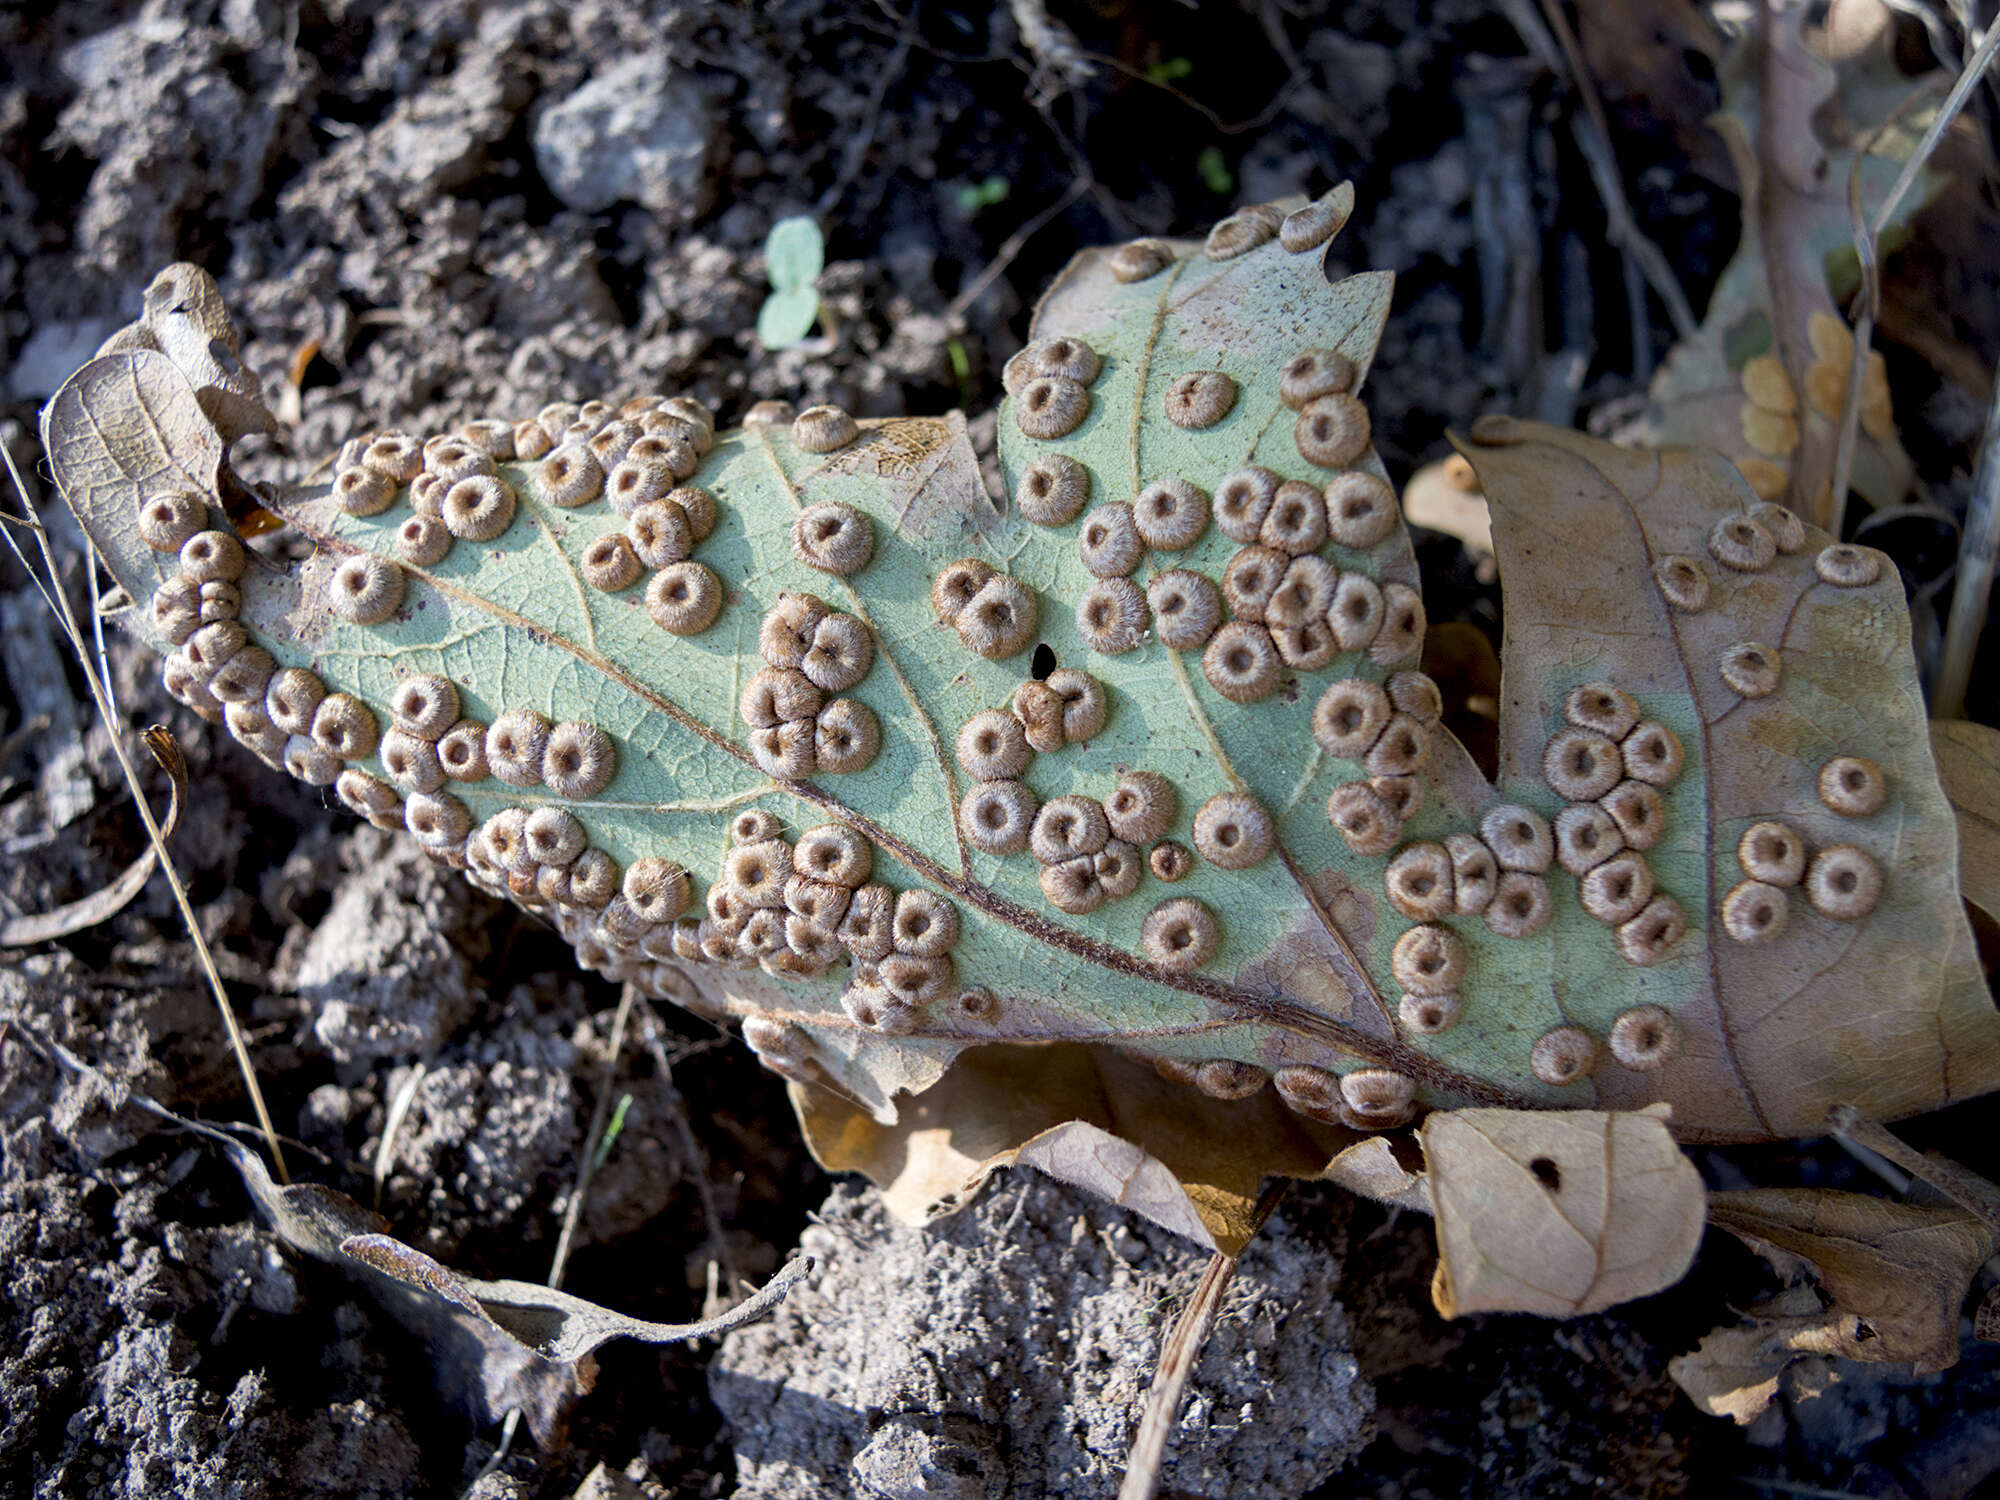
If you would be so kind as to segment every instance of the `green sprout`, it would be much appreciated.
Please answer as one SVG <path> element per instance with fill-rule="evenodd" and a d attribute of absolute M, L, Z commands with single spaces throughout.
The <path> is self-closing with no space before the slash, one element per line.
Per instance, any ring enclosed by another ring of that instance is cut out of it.
<path fill-rule="evenodd" d="M 1229 168 L 1222 152 L 1218 147 L 1210 146 L 1203 149 L 1197 156 L 1195 163 L 1196 169 L 1206 185 L 1213 193 L 1223 196 L 1232 194 L 1235 189 L 1235 178 Z"/>
<path fill-rule="evenodd" d="M 634 1101 L 634 1096 L 627 1092 L 619 1100 L 596 1150 L 592 1163 L 593 1173 L 602 1168 L 625 1125 L 628 1112 Z"/>
<path fill-rule="evenodd" d="M 792 346 L 807 337 L 821 311 L 815 281 L 824 265 L 824 244 L 821 230 L 811 217 L 799 216 L 783 219 L 774 224 L 765 243 L 766 269 L 773 291 L 760 310 L 757 325 L 758 339 L 766 349 L 776 350 Z"/>
<path fill-rule="evenodd" d="M 961 210 L 969 214 L 1005 201 L 1011 191 L 1011 183 L 1005 176 L 996 173 L 987 175 L 982 181 L 962 183 L 957 190 L 957 203 Z"/>

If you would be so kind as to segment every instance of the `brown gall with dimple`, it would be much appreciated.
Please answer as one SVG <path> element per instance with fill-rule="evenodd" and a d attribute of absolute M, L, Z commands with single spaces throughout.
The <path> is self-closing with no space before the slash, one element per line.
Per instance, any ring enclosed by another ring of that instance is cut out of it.
<path fill-rule="evenodd" d="M 1039 617 L 1036 596 L 1019 580 L 1003 575 L 989 576 L 953 620 L 963 642 L 978 655 L 990 659 L 1003 659 L 1024 650 L 1034 638 Z"/>
<path fill-rule="evenodd" d="M 1141 948 L 1146 959 L 1158 968 L 1171 973 L 1188 973 L 1213 959 L 1219 943 L 1219 927 L 1213 914 L 1204 904 L 1190 898 L 1175 898 L 1159 904 L 1146 917 L 1141 930 Z"/>
<path fill-rule="evenodd" d="M 1631 779 L 1659 787 L 1669 786 L 1681 771 L 1684 753 L 1679 738 L 1668 727 L 1653 721 L 1643 721 L 1623 741 L 1621 747 L 1626 773 Z"/>
<path fill-rule="evenodd" d="M 1174 257 L 1169 247 L 1159 240 L 1148 238 L 1127 242 L 1109 253 L 1108 262 L 1113 278 L 1122 285 L 1149 279 L 1173 263 Z"/>
<path fill-rule="evenodd" d="M 1882 574 L 1881 554 L 1872 549 L 1843 543 L 1828 546 L 1815 557 L 1815 570 L 1821 580 L 1836 587 L 1847 588 L 1864 587 L 1874 583 Z"/>
<path fill-rule="evenodd" d="M 1708 534 L 1708 547 L 1711 555 L 1730 569 L 1741 572 L 1760 572 L 1771 567 L 1777 554 L 1776 541 L 1764 527 L 1748 516 L 1730 516 L 1717 521 Z"/>
<path fill-rule="evenodd" d="M 1338 785 L 1329 796 L 1327 807 L 1329 822 L 1341 835 L 1353 853 L 1365 856 L 1386 854 L 1400 838 L 1401 819 L 1387 801 L 1364 780 Z"/>
<path fill-rule="evenodd" d="M 1348 394 L 1334 394 L 1316 398 L 1301 410 L 1294 426 L 1294 443 L 1301 457 L 1318 468 L 1340 469 L 1350 467 L 1367 451 L 1371 436 L 1371 426 L 1367 410 L 1357 398 Z"/>
<path fill-rule="evenodd" d="M 1210 798 L 1196 813 L 1193 822 L 1193 843 L 1204 859 L 1222 869 L 1237 870 L 1251 868 L 1269 855 L 1275 843 L 1275 829 L 1270 815 L 1254 797 L 1244 793 L 1222 793 Z"/>
<path fill-rule="evenodd" d="M 1164 407 L 1167 418 L 1177 426 L 1189 430 L 1201 430 L 1214 426 L 1230 413 L 1237 400 L 1237 383 L 1223 371 L 1190 371 L 1175 379 L 1165 392 Z"/>
<path fill-rule="evenodd" d="M 1675 554 L 1664 557 L 1654 566 L 1654 579 L 1659 591 L 1669 604 L 1682 612 L 1695 613 L 1705 608 L 1708 601 L 1709 585 L 1707 576 L 1695 560 L 1687 556 Z"/>
<path fill-rule="evenodd" d="M 1688 932 L 1686 914 L 1672 896 L 1661 893 L 1654 896 L 1639 913 L 1617 928 L 1617 946 L 1622 957 L 1635 965 L 1648 966 L 1668 959 Z"/>
<path fill-rule="evenodd" d="M 1604 808 L 1592 802 L 1578 802 L 1567 806 L 1557 817 L 1553 828 L 1557 861 L 1565 870 L 1580 877 L 1623 850 L 1624 840 L 1616 822 Z"/>
<path fill-rule="evenodd" d="M 1654 881 L 1650 867 L 1638 854 L 1627 851 L 1595 865 L 1580 878 L 1578 889 L 1579 902 L 1591 917 L 1608 925 L 1620 925 L 1638 916 L 1654 896 Z"/>
<path fill-rule="evenodd" d="M 1551 1030 L 1538 1039 L 1530 1053 L 1530 1067 L 1538 1079 L 1551 1086 L 1562 1087 L 1584 1081 L 1597 1066 L 1599 1055 L 1598 1042 L 1589 1032 L 1574 1026 L 1563 1026 Z"/>
<path fill-rule="evenodd" d="M 1759 821 L 1746 828 L 1738 842 L 1737 855 L 1739 866 L 1750 879 L 1782 887 L 1796 886 L 1803 877 L 1807 861 L 1807 852 L 1803 839 L 1787 825 L 1773 820 Z"/>
<path fill-rule="evenodd" d="M 1203 650 L 1203 670 L 1206 680 L 1217 693 L 1235 703 L 1244 704 L 1267 698 L 1276 691 L 1282 679 L 1283 663 L 1269 632 L 1261 625 L 1236 619 L 1220 627 Z"/>
<path fill-rule="evenodd" d="M 859 429 L 852 416 L 840 407 L 832 405 L 818 405 L 801 412 L 792 424 L 791 435 L 794 445 L 803 451 L 812 454 L 829 453 L 849 445 L 858 439 Z"/>
<path fill-rule="evenodd" d="M 1756 642 L 1741 642 L 1726 648 L 1718 664 L 1719 674 L 1726 685 L 1745 698 L 1761 698 L 1775 692 L 1780 682 L 1782 666 L 1780 654 L 1776 649 Z"/>
<path fill-rule="evenodd" d="M 1112 793 L 1105 798 L 1103 805 L 1109 826 L 1116 838 L 1132 844 L 1149 844 L 1166 833 L 1176 817 L 1178 799 L 1173 784 L 1160 773 L 1149 771 L 1127 771 L 1121 775 Z"/>
<path fill-rule="evenodd" d="M 406 576 L 396 563 L 372 553 L 361 553 L 347 557 L 334 568 L 327 587 L 328 606 L 335 615 L 351 624 L 370 625 L 380 623 L 390 618 L 401 604 Z"/>
<path fill-rule="evenodd" d="M 1564 713 L 1570 725 L 1593 731 L 1614 741 L 1621 741 L 1638 723 L 1640 715 L 1639 705 L 1631 695 L 1612 683 L 1599 681 L 1584 684 L 1572 690 L 1565 698 Z"/>
<path fill-rule="evenodd" d="M 1328 537 L 1337 545 L 1350 550 L 1366 550 L 1388 538 L 1395 531 L 1401 515 L 1393 488 L 1384 480 L 1363 470 L 1353 470 L 1337 475 L 1323 488 Z"/>
<path fill-rule="evenodd" d="M 1314 552 L 1325 543 L 1328 533 L 1326 502 L 1322 492 L 1315 486 L 1299 481 L 1287 481 L 1280 484 L 1259 532 L 1260 545 L 1294 557 Z"/>
<path fill-rule="evenodd" d="M 1544 781 L 1559 796 L 1571 802 L 1589 802 L 1611 791 L 1624 777 L 1623 757 L 1618 743 L 1606 734 L 1571 724 L 1557 731 L 1545 745 L 1542 768 Z"/>
<path fill-rule="evenodd" d="M 1015 489 L 1015 502 L 1022 515 L 1039 525 L 1052 526 L 1065 524 L 1077 516 L 1088 501 L 1091 488 L 1089 471 L 1075 459 L 1063 454 L 1042 454 L 1025 469 Z"/>
<path fill-rule="evenodd" d="M 1212 227 L 1204 242 L 1204 253 L 1210 261 L 1219 262 L 1229 260 L 1246 253 L 1269 241 L 1277 234 L 1281 221 L 1275 213 L 1260 205 L 1239 211 L 1220 220 Z"/>
<path fill-rule="evenodd" d="M 1878 903 L 1884 883 L 1880 868 L 1872 856 L 1853 845 L 1833 845 L 1818 851 L 1813 857 L 1805 879 L 1806 894 L 1814 909 L 1823 916 L 1839 921 L 1856 921 L 1872 913 Z"/>
<path fill-rule="evenodd" d="M 1097 578 L 1124 578 L 1135 570 L 1143 555 L 1145 545 L 1137 528 L 1131 506 L 1116 502 L 1099 505 L 1085 517 L 1078 533 L 1078 554 L 1087 571 Z"/>
<path fill-rule="evenodd" d="M 1402 915 L 1418 922 L 1436 922 L 1453 913 L 1455 904 L 1452 857 L 1444 846 L 1436 843 L 1417 843 L 1405 847 L 1391 860 L 1384 874 L 1385 892 L 1390 902 Z"/>
<path fill-rule="evenodd" d="M 1185 569 L 1176 569 L 1157 575 L 1147 586 L 1147 599 L 1156 636 L 1165 646 L 1185 650 L 1200 649 L 1210 639 L 1221 620 L 1222 598 L 1214 583 L 1204 575 Z"/>
<path fill-rule="evenodd" d="M 1090 395 L 1080 383 L 1058 376 L 1042 376 L 1029 381 L 1013 399 L 1017 426 L 1024 435 L 1038 440 L 1052 440 L 1067 436 L 1081 426 L 1090 411 Z"/>
<path fill-rule="evenodd" d="M 1862 757 L 1842 755 L 1832 758 L 1823 765 L 1816 780 L 1817 792 L 1822 803 L 1830 810 L 1844 817 L 1855 818 L 1871 816 L 1880 811 L 1887 799 L 1886 779 L 1881 768 L 1876 762 Z"/>
<path fill-rule="evenodd" d="M 1130 510 L 1139 535 L 1147 547 L 1165 551 L 1178 551 L 1192 545 L 1206 529 L 1210 516 L 1210 497 L 1200 487 L 1185 479 L 1170 477 L 1156 480 L 1141 490 Z"/>
<path fill-rule="evenodd" d="M 1097 578 L 1079 597 L 1074 616 L 1078 632 L 1092 651 L 1108 655 L 1122 654 L 1137 648 L 1150 620 L 1145 596 L 1128 577 Z"/>
<path fill-rule="evenodd" d="M 841 502 L 821 502 L 807 507 L 795 520 L 792 531 L 793 553 L 810 567 L 841 577 L 851 577 L 871 560 L 874 548 L 873 525 L 863 513 Z"/>
<path fill-rule="evenodd" d="M 1257 541 L 1264 520 L 1281 482 L 1280 476 L 1266 468 L 1252 466 L 1238 469 L 1225 476 L 1216 487 L 1212 503 L 1213 517 L 1219 529 L 1238 543 L 1250 544 Z"/>
<path fill-rule="evenodd" d="M 1353 390 L 1357 376 L 1356 365 L 1347 356 L 1334 349 L 1309 349 L 1299 353 L 1286 362 L 1280 374 L 1279 393 L 1284 405 L 1297 412 L 1314 400 L 1324 396 L 1349 393 Z"/>
<path fill-rule="evenodd" d="M 1657 1005 L 1640 1005 L 1624 1012 L 1616 1018 L 1608 1035 L 1608 1047 L 1617 1062 L 1628 1069 L 1641 1072 L 1654 1071 L 1664 1066 L 1677 1053 L 1679 1043 L 1678 1026 L 1669 1012 Z"/>
<path fill-rule="evenodd" d="M 1785 929 L 1789 912 L 1786 890 L 1780 886 L 1747 879 L 1734 886 L 1725 896 L 1720 907 L 1721 925 L 1732 940 L 1741 945 L 1757 945 L 1776 939 Z"/>
<path fill-rule="evenodd" d="M 1516 939 L 1531 936 L 1547 924 L 1552 910 L 1552 901 L 1547 883 L 1541 875 L 1518 870 L 1504 870 L 1495 884 L 1494 893 L 1483 914 L 1489 929 L 1502 938 Z"/>

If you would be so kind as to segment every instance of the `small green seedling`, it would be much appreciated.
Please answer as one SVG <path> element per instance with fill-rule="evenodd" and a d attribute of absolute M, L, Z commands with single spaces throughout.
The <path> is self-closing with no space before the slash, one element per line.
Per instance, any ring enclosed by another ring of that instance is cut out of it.
<path fill-rule="evenodd" d="M 1213 145 L 1203 149 L 1198 155 L 1195 162 L 1196 170 L 1210 190 L 1219 196 L 1229 196 L 1235 191 L 1235 179 L 1221 150 Z"/>
<path fill-rule="evenodd" d="M 962 183 L 957 190 L 957 204 L 965 213 L 974 213 L 1005 201 L 1012 191 L 1009 179 L 998 173 L 988 175 L 979 181 Z"/>
<path fill-rule="evenodd" d="M 767 272 L 773 291 L 760 310 L 757 327 L 758 338 L 766 349 L 777 350 L 792 346 L 806 337 L 820 314 L 820 303 L 814 282 L 824 266 L 824 244 L 821 230 L 811 217 L 799 216 L 782 219 L 773 225 L 765 245 Z"/>

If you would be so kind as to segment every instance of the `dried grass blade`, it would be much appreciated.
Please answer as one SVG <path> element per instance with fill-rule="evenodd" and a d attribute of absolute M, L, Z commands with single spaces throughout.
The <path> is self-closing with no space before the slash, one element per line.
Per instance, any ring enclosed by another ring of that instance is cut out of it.
<path fill-rule="evenodd" d="M 22 508 L 22 516 L 7 518 L 33 532 L 46 574 L 46 581 L 30 563 L 9 527 L 0 531 L 55 613 L 75 655 L 143 821 L 160 868 L 165 875 L 212 992 L 278 1181 L 289 1185 L 289 1173 L 244 1038 L 182 878 L 166 846 L 166 836 L 145 795 L 143 784 L 117 721 L 105 678 L 100 675 L 85 637 L 61 583 L 61 575 L 49 538 L 11 454 L 0 448 Z"/>

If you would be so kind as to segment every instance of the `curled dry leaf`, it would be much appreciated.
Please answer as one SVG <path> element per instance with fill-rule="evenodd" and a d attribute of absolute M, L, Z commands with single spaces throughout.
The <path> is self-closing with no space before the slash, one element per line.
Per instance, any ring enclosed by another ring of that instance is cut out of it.
<path fill-rule="evenodd" d="M 637 1320 L 545 1284 L 464 1277 L 388 1233 L 389 1221 L 336 1190 L 316 1183 L 277 1184 L 258 1152 L 224 1131 L 176 1113 L 147 1096 L 120 1087 L 60 1044 L 27 1030 L 14 1033 L 58 1067 L 94 1080 L 115 1107 L 136 1109 L 218 1146 L 236 1170 L 265 1224 L 293 1251 L 329 1263 L 365 1284 L 380 1303 L 428 1344 L 433 1377 L 441 1391 L 483 1424 L 493 1424 L 518 1407 L 539 1446 L 560 1444 L 570 1406 L 595 1383 L 595 1351 L 615 1338 L 659 1344 L 719 1336 L 767 1315 L 815 1265 L 810 1257 L 796 1256 L 745 1301 L 712 1318 L 685 1325 Z"/>
<path fill-rule="evenodd" d="M 766 1063 L 808 1087 L 813 1140 L 922 1208 L 1053 1129 L 1031 1157 L 1190 1222 L 1139 1156 L 1104 1167 L 1105 1130 L 1170 1167 L 1211 1240 L 1226 1244 L 1264 1172 L 1319 1173 L 1352 1137 L 1318 1138 L 1320 1121 L 1385 1131 L 1430 1108 L 1637 1108 L 1662 1100 L 1688 1139 L 1760 1138 L 1812 1131 L 1836 1098 L 1900 1115 L 1995 1085 L 2000 1026 L 1983 997 L 1950 871 L 1918 854 L 1948 818 L 1925 745 L 1899 587 L 1874 555 L 1765 517 L 1727 466 L 1680 452 L 1636 456 L 1556 430 L 1498 422 L 1466 450 L 1489 499 L 1510 601 L 1499 776 L 1489 782 L 1440 720 L 1413 551 L 1358 398 L 1390 304 L 1385 273 L 1328 282 L 1321 252 L 1267 238 L 1219 256 L 1190 243 L 1079 255 L 1036 313 L 1033 376 L 999 413 L 1002 504 L 986 496 L 960 415 L 717 430 L 697 402 L 621 393 L 588 443 L 522 413 L 481 413 L 480 435 L 382 435 L 344 450 L 333 484 L 269 500 L 314 554 L 285 566 L 256 555 L 221 590 L 241 630 L 181 641 L 147 610 L 131 612 L 191 707 L 216 717 L 192 658 L 243 646 L 269 653 L 271 734 L 231 719 L 244 743 L 557 926 L 588 967 L 741 1025 Z M 146 545 L 137 510 L 159 488 L 192 489 L 201 526 L 224 530 L 221 438 L 173 360 L 141 348 L 93 360 L 50 403 L 43 436 L 64 494 L 134 600 L 188 587 L 179 554 Z M 979 1058 L 1007 1044 L 1105 1048 L 1171 1077 L 1188 1141 L 1175 1148 L 1124 1133 L 1156 1085 L 1142 1067 L 1017 1068 L 1018 1108 L 997 1110 Z M 1754 821 L 1780 819 L 1824 865 L 1778 903 L 1753 889 L 1724 934 L 1740 839 Z M 1834 755 L 1868 760 L 1887 779 L 1887 800 L 1863 817 L 1833 813 L 1814 779 Z M 1095 577 L 1078 538 L 1127 505 L 1144 548 L 1128 572 Z M 399 718 L 404 690 L 444 682 L 460 719 L 432 743 Z M 1247 1107 L 1209 1178 L 1206 1101 Z M 902 1144 L 915 1117 L 949 1150 L 935 1169 Z M 1417 1190 L 1377 1160 L 1347 1175 Z"/>
<path fill-rule="evenodd" d="M 1669 1287 L 1686 1272 L 1701 1238 L 1705 1194 L 1699 1176 L 1677 1147 L 1660 1113 L 1465 1111 L 1435 1113 L 1425 1121 L 1421 1136 L 1437 1227 L 1440 1260 L 1432 1291 L 1443 1316 L 1514 1310 L 1561 1318 L 1592 1312 Z"/>
<path fill-rule="evenodd" d="M 159 851 L 151 845 L 129 866 L 99 891 L 50 912 L 0 918 L 0 948 L 26 946 L 63 937 L 106 921 L 130 903 L 144 887 L 155 866 Z M 166 729 L 156 725 L 144 733 L 148 749 L 169 778 L 169 803 L 159 826 L 163 842 L 171 839 L 177 829 L 187 789 L 187 767 L 178 745 Z"/>
<path fill-rule="evenodd" d="M 1957 1362 L 1959 1318 L 1972 1278 L 1997 1246 L 1994 1230 L 1966 1210 L 1895 1203 L 1861 1195 L 1810 1189 L 1762 1189 L 1715 1194 L 1709 1204 L 1710 1221 L 1740 1238 L 1795 1284 L 1786 1293 L 1756 1310 L 1748 1324 L 1717 1328 L 1694 1352 L 1671 1361 L 1670 1372 L 1704 1410 L 1748 1424 L 1766 1407 L 1779 1389 L 1780 1371 L 1808 1354 L 1867 1362 L 1910 1363 L 1920 1372 L 1939 1371 Z M 1812 1385 L 1822 1389 L 1826 1378 L 1820 1373 Z"/>

